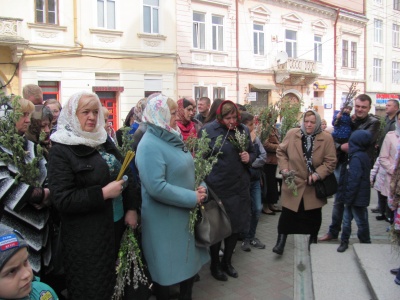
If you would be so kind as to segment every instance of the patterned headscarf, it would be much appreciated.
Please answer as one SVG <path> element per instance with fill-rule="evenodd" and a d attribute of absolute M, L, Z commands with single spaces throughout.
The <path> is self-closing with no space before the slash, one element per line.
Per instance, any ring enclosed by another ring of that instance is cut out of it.
<path fill-rule="evenodd" d="M 50 138 L 55 142 L 67 145 L 84 145 L 92 147 L 96 147 L 104 143 L 107 138 L 107 133 L 105 130 L 105 124 L 104 115 L 99 98 L 96 94 L 85 91 L 81 91 L 72 95 L 69 99 L 67 103 L 63 108 L 58 119 L 57 127 L 57 131 L 52 134 Z M 97 121 L 95 130 L 91 132 L 83 131 L 76 113 L 78 108 L 79 100 L 84 96 L 89 96 L 95 99 L 99 108 Z"/>
<path fill-rule="evenodd" d="M 149 98 L 143 114 L 143 121 L 148 123 L 153 124 L 166 130 L 179 136 L 181 136 L 179 132 L 170 126 L 171 114 L 167 102 L 168 98 L 160 93 L 152 94 Z"/>
<path fill-rule="evenodd" d="M 142 116 L 148 101 L 147 98 L 143 98 L 139 100 L 133 110 L 134 110 L 133 114 L 135 118 L 136 121 L 140 123 L 141 121 L 142 123 Z"/>
<path fill-rule="evenodd" d="M 231 130 L 232 130 L 236 128 L 240 123 L 241 117 L 240 118 L 240 113 L 235 103 L 229 100 L 224 100 L 219 106 L 216 113 L 216 117 L 218 122 L 223 125 L 226 126 L 224 122 L 223 123 L 223 118 L 224 116 L 222 114 L 223 110 L 223 106 L 229 103 L 233 105 L 237 115 L 237 120 L 233 128 L 227 128 Z"/>

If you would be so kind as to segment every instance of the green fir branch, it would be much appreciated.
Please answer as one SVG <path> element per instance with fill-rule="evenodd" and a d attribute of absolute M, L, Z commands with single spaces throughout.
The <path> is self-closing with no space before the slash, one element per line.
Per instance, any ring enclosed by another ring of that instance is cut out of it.
<path fill-rule="evenodd" d="M 0 144 L 12 153 L 12 156 L 6 152 L 0 152 L 0 160 L 6 164 L 14 165 L 18 171 L 14 178 L 14 183 L 17 184 L 22 182 L 35 187 L 40 187 L 39 177 L 40 173 L 39 167 L 39 162 L 43 157 L 43 150 L 39 143 L 36 146 L 36 157 L 32 158 L 30 157 L 30 153 L 24 149 L 26 141 L 24 137 L 18 134 L 16 128 L 16 124 L 22 115 L 20 111 L 20 105 L 18 101 L 21 97 L 17 96 L 12 98 L 5 96 L 1 92 L 0 108 L 1 112 L 0 119 Z"/>
<path fill-rule="evenodd" d="M 118 261 L 116 269 L 117 278 L 112 299 L 122 299 L 124 294 L 125 286 L 132 284 L 135 290 L 140 286 L 138 284 L 149 285 L 148 279 L 143 271 L 145 267 L 141 259 L 141 251 L 133 230 L 130 226 L 127 226 L 122 238 L 120 248 L 118 254 Z"/>

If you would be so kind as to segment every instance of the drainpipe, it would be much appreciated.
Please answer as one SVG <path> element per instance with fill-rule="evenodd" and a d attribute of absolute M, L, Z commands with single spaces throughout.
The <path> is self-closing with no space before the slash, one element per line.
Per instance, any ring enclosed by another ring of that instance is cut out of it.
<path fill-rule="evenodd" d="M 237 67 L 236 76 L 236 84 L 237 98 L 236 102 L 239 103 L 239 94 L 240 96 L 239 89 L 239 23 L 238 21 L 239 15 L 238 11 L 239 7 L 238 0 L 236 0 L 236 20 L 235 24 L 236 28 L 236 69 Z"/>
<path fill-rule="evenodd" d="M 337 36 L 337 24 L 339 16 L 340 10 L 340 8 L 338 8 L 337 11 L 337 13 L 334 25 L 334 83 L 333 88 L 334 88 L 333 107 L 334 111 L 336 108 L 336 100 L 337 82 L 337 49 L 338 45 Z"/>

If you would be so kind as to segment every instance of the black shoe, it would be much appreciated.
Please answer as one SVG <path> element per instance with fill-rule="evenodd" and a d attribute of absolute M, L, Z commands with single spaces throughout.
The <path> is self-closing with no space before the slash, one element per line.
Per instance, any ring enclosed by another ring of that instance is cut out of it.
<path fill-rule="evenodd" d="M 228 278 L 225 273 L 224 273 L 222 269 L 221 264 L 216 264 L 218 265 L 212 266 L 210 267 L 211 273 L 213 277 L 217 280 L 222 281 L 227 281 L 228 279 Z"/>
<path fill-rule="evenodd" d="M 341 253 L 346 251 L 347 248 L 348 250 L 348 242 L 344 241 L 342 241 L 340 245 L 337 249 L 338 250 L 336 251 Z"/>
<path fill-rule="evenodd" d="M 371 211 L 373 213 L 380 213 L 380 211 L 381 213 L 380 208 L 372 208 Z"/>
<path fill-rule="evenodd" d="M 376 216 L 376 220 L 380 221 L 385 220 L 386 220 L 386 217 L 383 215 L 378 215 L 380 216 Z"/>
<path fill-rule="evenodd" d="M 391 274 L 396 275 L 397 275 L 400 270 L 400 268 L 395 268 L 397 269 L 391 269 L 390 272 Z"/>
<path fill-rule="evenodd" d="M 278 234 L 278 237 L 277 242 L 275 246 L 272 251 L 277 254 L 282 255 L 284 251 L 284 248 L 286 243 L 287 235 L 285 234 Z"/>
<path fill-rule="evenodd" d="M 238 278 L 238 273 L 230 263 L 223 263 L 222 261 L 222 267 L 223 271 L 224 271 L 230 276 L 234 278 Z"/>

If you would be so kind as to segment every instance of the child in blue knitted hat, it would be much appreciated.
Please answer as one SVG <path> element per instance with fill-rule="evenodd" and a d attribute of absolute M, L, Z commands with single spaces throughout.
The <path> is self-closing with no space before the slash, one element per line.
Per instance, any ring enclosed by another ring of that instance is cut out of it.
<path fill-rule="evenodd" d="M 28 259 L 28 245 L 19 232 L 3 224 L 0 224 L 0 300 L 12 299 L 29 300 L 59 300 L 53 289 L 44 283 L 40 282 L 38 278 L 33 276 L 33 272 Z"/>

